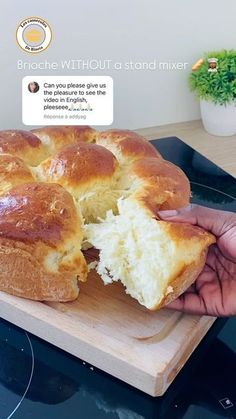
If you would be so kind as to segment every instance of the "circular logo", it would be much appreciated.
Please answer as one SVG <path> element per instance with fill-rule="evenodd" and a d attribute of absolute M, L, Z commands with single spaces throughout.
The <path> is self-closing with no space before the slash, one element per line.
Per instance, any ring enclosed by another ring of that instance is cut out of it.
<path fill-rule="evenodd" d="M 17 28 L 16 34 L 16 38 L 19 46 L 25 51 L 29 53 L 39 53 L 47 49 L 51 41 L 52 37 L 52 32 L 50 27 L 48 23 L 44 19 L 37 17 L 29 17 L 20 22 Z"/>

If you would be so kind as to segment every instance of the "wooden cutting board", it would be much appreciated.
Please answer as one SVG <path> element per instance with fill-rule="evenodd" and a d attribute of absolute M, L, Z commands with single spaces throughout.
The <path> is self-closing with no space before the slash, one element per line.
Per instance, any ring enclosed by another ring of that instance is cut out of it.
<path fill-rule="evenodd" d="M 41 303 L 19 298 L 0 292 L 0 316 L 32 333 L 133 386 L 153 396 L 162 395 L 166 390 L 215 320 L 213 317 L 187 315 L 165 309 L 155 312 L 148 311 L 125 293 L 123 287 L 120 283 L 104 286 L 102 281 L 96 273 L 92 270 L 86 283 L 80 284 L 80 294 L 77 301 L 70 303 Z M 96 252 L 92 249 L 86 252 L 86 256 L 89 262 L 95 260 Z"/>

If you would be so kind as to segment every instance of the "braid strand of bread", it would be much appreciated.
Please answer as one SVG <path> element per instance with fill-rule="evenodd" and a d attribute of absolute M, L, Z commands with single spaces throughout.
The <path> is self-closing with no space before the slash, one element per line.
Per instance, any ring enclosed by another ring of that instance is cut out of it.
<path fill-rule="evenodd" d="M 31 132 L 16 130 L 0 131 L 0 290 L 22 297 L 42 301 L 71 301 L 77 298 L 79 293 L 78 280 L 87 281 L 88 268 L 81 248 L 93 246 L 99 250 L 99 259 L 96 269 L 105 284 L 120 280 L 129 294 L 147 308 L 153 310 L 167 304 L 183 292 L 193 283 L 203 268 L 208 248 L 216 240 L 212 235 L 195 226 L 181 223 L 164 222 L 158 219 L 157 211 L 167 209 L 176 209 L 188 205 L 190 198 L 190 183 L 180 168 L 165 160 L 147 140 L 136 133 L 128 130 L 111 130 L 99 132 L 87 126 L 52 127 L 37 128 Z"/>

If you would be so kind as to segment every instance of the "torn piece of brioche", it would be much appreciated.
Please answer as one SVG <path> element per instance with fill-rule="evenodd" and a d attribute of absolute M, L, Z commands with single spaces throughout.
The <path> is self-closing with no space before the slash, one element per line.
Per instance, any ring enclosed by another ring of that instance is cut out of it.
<path fill-rule="evenodd" d="M 39 183 L 35 182 L 16 186 L 7 193 L 0 196 L 0 290 L 18 296 L 35 300 L 64 301 L 70 301 L 76 299 L 79 293 L 78 280 L 85 281 L 87 276 L 87 265 L 80 248 L 83 236 L 83 229 L 81 216 L 77 210 L 72 197 L 61 185 Z"/>
<path fill-rule="evenodd" d="M 208 246 L 215 241 L 215 237 L 195 226 L 182 223 L 174 223 L 156 220 L 153 213 L 139 201 L 131 197 L 126 199 L 120 199 L 118 203 L 119 215 L 114 216 L 110 210 L 107 215 L 106 219 L 99 224 L 90 224 L 85 227 L 87 238 L 92 245 L 100 251 L 99 262 L 96 269 L 105 284 L 120 280 L 126 288 L 126 292 L 139 301 L 139 303 L 152 310 L 157 309 L 176 298 L 192 284 L 201 271 L 204 265 Z"/>
<path fill-rule="evenodd" d="M 46 127 L 29 132 L 20 130 L 0 131 L 0 289 L 15 295 L 38 300 L 61 301 L 70 301 L 78 297 L 77 279 L 86 280 L 88 268 L 80 249 L 93 245 L 100 250 L 100 261 L 97 268 L 105 283 L 120 279 L 126 287 L 128 293 L 150 309 L 161 307 L 187 288 L 197 277 L 204 263 L 208 246 L 215 240 L 212 236 L 196 227 L 183 224 L 174 224 L 154 219 L 158 210 L 179 208 L 188 205 L 190 196 L 190 184 L 183 171 L 171 163 L 164 160 L 154 147 L 138 134 L 128 130 L 109 130 L 100 134 L 91 127 Z M 84 229 L 83 218 L 89 225 Z"/>

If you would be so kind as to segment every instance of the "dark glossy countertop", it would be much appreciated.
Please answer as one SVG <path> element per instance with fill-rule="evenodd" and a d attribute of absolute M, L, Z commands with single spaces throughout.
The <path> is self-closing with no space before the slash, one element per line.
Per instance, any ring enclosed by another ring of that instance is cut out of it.
<path fill-rule="evenodd" d="M 158 418 L 173 419 L 177 418 L 196 419 L 236 418 L 236 387 L 235 383 L 236 371 L 236 319 L 218 319 L 163 397 L 153 398 L 131 387 L 41 340 L 31 335 L 3 320 L 0 321 L 0 419 L 30 419 L 151 419 Z M 236 180 L 218 168 L 178 139 L 172 138 L 153 142 L 165 157 L 182 167 L 190 179 L 193 193 L 193 201 L 204 205 L 236 212 Z"/>

